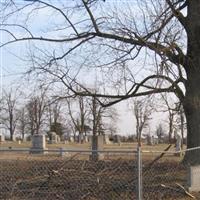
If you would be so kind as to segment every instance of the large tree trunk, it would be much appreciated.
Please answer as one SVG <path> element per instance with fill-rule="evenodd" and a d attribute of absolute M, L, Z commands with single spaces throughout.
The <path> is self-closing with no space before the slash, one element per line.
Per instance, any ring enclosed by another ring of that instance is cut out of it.
<path fill-rule="evenodd" d="M 194 69 L 192 69 L 188 77 L 188 79 L 186 85 L 186 94 L 184 102 L 184 107 L 187 124 L 187 148 L 191 148 L 200 146 L 200 87 L 197 85 L 200 84 L 200 72 L 198 68 Z M 191 163 L 200 163 L 200 150 L 196 150 L 186 154 L 186 159 Z"/>
<path fill-rule="evenodd" d="M 187 61 L 185 68 L 187 76 L 186 89 L 186 93 L 185 98 L 183 104 L 185 112 L 187 123 L 187 148 L 197 147 L 200 146 L 200 19 L 200 0 L 193 0 L 188 2 L 188 7 L 187 26 L 187 30 L 186 28 L 188 38 Z M 186 160 L 190 161 L 190 163 L 196 163 L 200 164 L 200 150 L 197 150 L 186 154 Z"/>
<path fill-rule="evenodd" d="M 200 146 L 200 88 L 196 87 L 191 87 L 190 85 L 190 90 L 188 87 L 189 92 L 187 92 L 186 98 L 184 104 L 185 113 L 187 122 L 187 149 Z M 192 151 L 186 154 L 186 160 L 190 162 L 191 163 L 200 163 L 200 150 L 195 150 L 197 151 Z"/>

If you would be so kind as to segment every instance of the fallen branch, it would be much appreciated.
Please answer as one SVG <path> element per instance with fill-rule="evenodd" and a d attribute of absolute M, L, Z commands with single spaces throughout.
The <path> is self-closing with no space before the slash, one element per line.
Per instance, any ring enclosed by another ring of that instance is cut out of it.
<path fill-rule="evenodd" d="M 177 185 L 179 189 L 175 188 L 171 186 L 166 186 L 168 185 L 161 184 L 161 187 L 172 190 L 178 192 L 185 192 L 183 193 L 193 199 L 196 199 L 196 197 L 191 194 L 187 191 L 186 190 L 183 186 L 177 183 L 176 182 L 176 187 Z"/>
<path fill-rule="evenodd" d="M 178 183 L 176 183 L 177 186 L 181 189 L 182 189 L 185 194 L 190 197 L 194 199 L 196 199 L 196 197 L 194 196 L 186 190 L 183 186 Z"/>

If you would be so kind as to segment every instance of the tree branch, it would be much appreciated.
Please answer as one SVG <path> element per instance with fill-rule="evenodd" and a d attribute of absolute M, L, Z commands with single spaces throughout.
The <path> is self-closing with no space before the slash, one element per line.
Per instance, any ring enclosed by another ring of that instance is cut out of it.
<path fill-rule="evenodd" d="M 173 14 L 183 26 L 184 28 L 188 28 L 187 27 L 186 19 L 180 11 L 181 10 L 175 8 L 175 2 L 174 4 L 170 1 L 172 0 L 166 0 L 166 1 L 170 8 Z"/>

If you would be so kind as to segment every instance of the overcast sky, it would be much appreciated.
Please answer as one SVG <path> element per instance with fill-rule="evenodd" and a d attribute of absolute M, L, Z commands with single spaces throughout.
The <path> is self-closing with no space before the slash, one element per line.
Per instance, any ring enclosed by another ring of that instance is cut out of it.
<path fill-rule="evenodd" d="M 21 79 L 22 73 L 26 71 L 28 67 L 24 61 L 27 59 L 27 52 L 25 49 L 29 44 L 23 42 L 19 42 L 21 43 L 14 44 L 4 47 L 0 49 L 1 71 L 0 70 L 1 76 L 1 82 L 0 80 L 1 88 L 1 92 L 2 94 L 2 89 L 6 89 L 10 87 L 18 87 L 18 85 L 26 83 Z M 135 120 L 133 112 L 131 109 L 130 102 L 128 106 L 127 102 L 122 102 L 116 105 L 119 115 L 118 125 L 119 129 L 119 133 L 125 135 L 131 134 L 135 134 Z M 37 20 L 32 19 L 32 31 L 37 34 L 37 31 L 41 31 L 40 25 L 48 19 L 52 17 L 47 9 L 38 12 Z M 152 116 L 151 124 L 147 131 L 151 133 L 155 132 L 155 128 L 158 124 L 164 120 L 163 114 L 161 119 L 160 114 L 155 114 L 155 112 Z M 0 33 L 1 43 L 9 39 L 7 34 Z M 120 6 L 123 6 L 123 1 L 117 1 Z M 52 36 L 54 34 L 51 32 L 45 33 L 49 36 Z M 51 24 L 46 24 L 46 27 L 51 26 Z M 20 35 L 24 33 L 22 33 L 18 30 L 20 32 L 16 33 Z M 45 30 L 45 27 L 42 27 L 43 31 Z M 57 21 L 61 20 L 60 16 Z M 22 0 L 18 2 L 23 2 Z"/>

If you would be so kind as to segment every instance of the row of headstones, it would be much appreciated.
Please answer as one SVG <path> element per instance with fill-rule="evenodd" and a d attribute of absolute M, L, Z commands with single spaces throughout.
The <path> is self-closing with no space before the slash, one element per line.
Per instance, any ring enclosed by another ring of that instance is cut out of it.
<path fill-rule="evenodd" d="M 159 144 L 159 139 L 157 137 L 151 136 L 148 135 L 147 138 L 147 145 L 153 145 L 151 146 Z M 175 143 L 176 151 L 180 151 L 181 149 L 182 141 L 182 137 L 180 135 L 176 134 L 175 137 L 176 141 L 175 139 Z"/>
<path fill-rule="evenodd" d="M 56 144 L 62 142 L 66 143 L 65 144 L 69 142 L 69 143 L 72 142 L 89 143 L 87 142 L 91 143 L 92 141 L 92 136 L 81 136 L 83 137 L 77 136 L 78 137 L 64 135 L 64 136 L 61 137 L 54 132 L 50 132 L 47 137 L 47 134 L 45 137 L 46 142 L 48 142 L 48 144 Z M 120 143 L 120 137 L 118 136 L 114 136 L 111 142 L 109 135 L 104 135 L 104 140 L 105 144 Z M 0 142 L 5 142 L 5 136 L 2 134 L 0 134 Z M 30 137 L 25 137 L 23 141 L 28 141 L 32 140 L 32 136 Z M 22 141 L 23 140 L 19 139 L 18 142 L 21 143 Z"/>
<path fill-rule="evenodd" d="M 88 143 L 88 142 L 91 143 L 92 141 L 92 136 L 76 136 L 78 137 L 70 136 L 71 137 L 67 136 L 61 139 L 66 142 L 73 142 Z M 113 138 L 115 139 L 111 141 L 109 135 L 104 135 L 103 138 L 104 138 L 104 142 L 105 144 L 120 143 L 120 139 L 118 138 Z"/>
<path fill-rule="evenodd" d="M 33 135 L 32 138 L 32 147 L 30 149 L 30 153 L 44 153 L 48 151 L 48 149 L 46 147 L 46 142 L 45 135 L 41 135 L 37 134 L 39 135 Z M 101 155 L 102 158 L 102 154 L 96 151 L 101 151 L 103 150 L 104 140 L 104 136 L 92 136 L 91 146 L 94 151 L 91 156 L 92 158 L 92 160 L 98 160 Z"/>
<path fill-rule="evenodd" d="M 74 142 L 87 143 L 89 142 L 90 144 L 92 140 L 92 136 L 79 136 L 73 137 L 75 136 L 69 136 L 65 135 L 61 137 L 54 132 L 49 132 L 48 136 L 46 136 L 46 140 L 48 143 L 49 144 L 56 144 L 61 142 L 61 141 L 65 143 L 72 142 L 72 143 Z M 112 142 L 111 142 L 109 137 L 108 135 L 104 135 L 104 140 L 105 144 L 111 144 Z M 119 140 L 117 137 L 113 142 L 119 142 Z"/>
<path fill-rule="evenodd" d="M 51 138 L 49 140 L 48 138 L 48 143 L 51 144 L 60 142 L 60 137 L 56 134 L 52 134 Z M 0 134 L 0 142 L 5 142 L 5 136 L 2 134 Z M 21 143 L 21 141 L 23 140 L 19 139 L 17 141 Z M 24 141 L 29 141 L 25 139 L 28 139 L 26 138 L 25 138 Z M 47 140 L 45 136 L 44 134 L 45 141 L 46 140 Z M 15 141 L 16 141 L 16 140 L 12 140 Z"/>
<path fill-rule="evenodd" d="M 33 135 L 32 138 L 32 147 L 30 148 L 35 149 L 46 149 L 46 142 L 45 135 L 44 135 L 36 134 L 38 135 Z M 91 137 L 91 142 L 93 146 L 94 144 L 93 148 L 95 149 L 99 146 L 103 146 L 103 144 L 105 144 L 107 139 L 106 138 L 108 137 L 102 136 L 95 136 L 97 137 L 91 136 L 90 139 Z M 94 141 L 94 138 L 98 138 L 96 139 Z"/>

